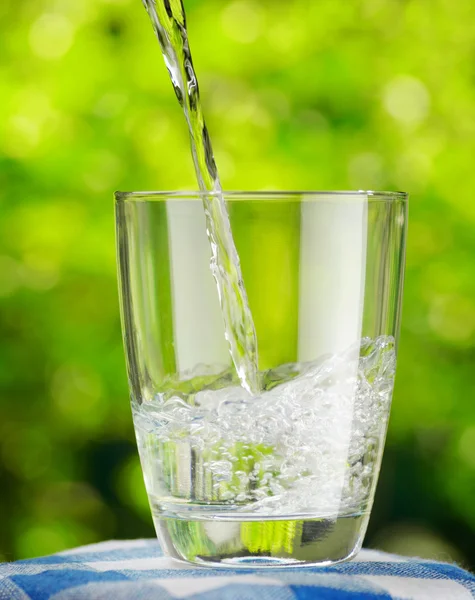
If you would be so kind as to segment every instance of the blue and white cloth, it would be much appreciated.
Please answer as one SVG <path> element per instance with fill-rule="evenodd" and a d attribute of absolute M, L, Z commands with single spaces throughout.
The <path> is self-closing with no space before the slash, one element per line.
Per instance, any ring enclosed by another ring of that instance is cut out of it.
<path fill-rule="evenodd" d="M 0 600 L 256 600 L 473 600 L 475 596 L 475 576 L 454 565 L 387 554 L 378 551 L 364 550 L 352 561 L 329 567 L 261 570 L 244 570 L 197 568 L 176 562 L 164 556 L 157 542 L 149 540 L 115 542 L 111 541 L 75 549 L 45 557 L 0 564 Z"/>

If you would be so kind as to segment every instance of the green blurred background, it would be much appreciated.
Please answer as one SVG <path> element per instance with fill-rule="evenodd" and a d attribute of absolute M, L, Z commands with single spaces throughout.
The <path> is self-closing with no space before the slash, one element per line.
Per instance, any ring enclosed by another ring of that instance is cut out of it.
<path fill-rule="evenodd" d="M 402 189 L 411 193 L 407 274 L 397 383 L 383 468 L 366 545 L 397 552 L 457 560 L 467 567 L 475 566 L 475 201 L 475 27 L 474 0 L 292 0 L 185 0 L 194 55 L 218 165 L 225 188 Z M 116 189 L 183 189 L 195 187 L 186 130 L 141 0 L 85 0 L 67 3 L 56 0 L 2 0 L 0 7 L 0 337 L 0 559 L 7 560 L 33 556 L 111 538 L 154 536 L 132 430 L 118 313 L 112 192 Z"/>

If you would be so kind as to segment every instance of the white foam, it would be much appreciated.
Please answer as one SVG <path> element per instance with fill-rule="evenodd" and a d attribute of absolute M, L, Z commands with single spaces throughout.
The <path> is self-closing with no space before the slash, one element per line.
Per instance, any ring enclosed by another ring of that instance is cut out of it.
<path fill-rule="evenodd" d="M 307 512 L 330 518 L 364 510 L 379 463 L 380 454 L 392 392 L 395 367 L 394 339 L 383 336 L 373 341 L 368 339 L 344 352 L 313 363 L 295 365 L 287 371 L 299 374 L 257 397 L 251 397 L 240 387 L 202 390 L 188 399 L 159 397 L 152 402 L 144 403 L 133 413 L 148 492 L 155 497 L 174 496 L 204 501 L 217 501 L 240 504 L 243 510 L 271 516 Z"/>

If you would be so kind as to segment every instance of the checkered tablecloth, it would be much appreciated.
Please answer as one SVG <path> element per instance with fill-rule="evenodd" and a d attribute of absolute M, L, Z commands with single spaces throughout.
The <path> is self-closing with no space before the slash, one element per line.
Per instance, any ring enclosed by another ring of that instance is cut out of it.
<path fill-rule="evenodd" d="M 259 570 L 248 569 L 244 570 L 195 568 L 164 557 L 157 542 L 149 540 L 119 542 L 111 541 L 75 549 L 49 556 L 0 565 L 0 600 L 172 600 L 176 599 L 199 600 L 380 600 L 473 600 L 475 596 L 475 576 L 454 565 L 438 562 L 407 558 L 364 549 L 353 561 L 330 567 Z"/>

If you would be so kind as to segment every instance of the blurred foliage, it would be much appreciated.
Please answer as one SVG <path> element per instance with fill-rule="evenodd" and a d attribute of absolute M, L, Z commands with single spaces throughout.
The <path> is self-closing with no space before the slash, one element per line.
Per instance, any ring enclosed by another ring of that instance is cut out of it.
<path fill-rule="evenodd" d="M 196 66 L 224 188 L 403 189 L 412 193 L 406 286 L 398 377 L 386 454 L 367 542 L 391 550 L 457 559 L 467 566 L 475 564 L 475 401 L 475 218 L 473 158 L 475 154 L 475 5 L 473 0 L 292 0 L 185 0 Z M 52 0 L 2 0 L 0 7 L 0 211 L 0 513 L 0 558 L 28 557 L 113 537 L 153 536 L 135 448 L 122 351 L 116 287 L 112 191 L 116 189 L 182 189 L 195 187 L 186 130 L 141 0 L 84 0 L 75 3 Z"/>

